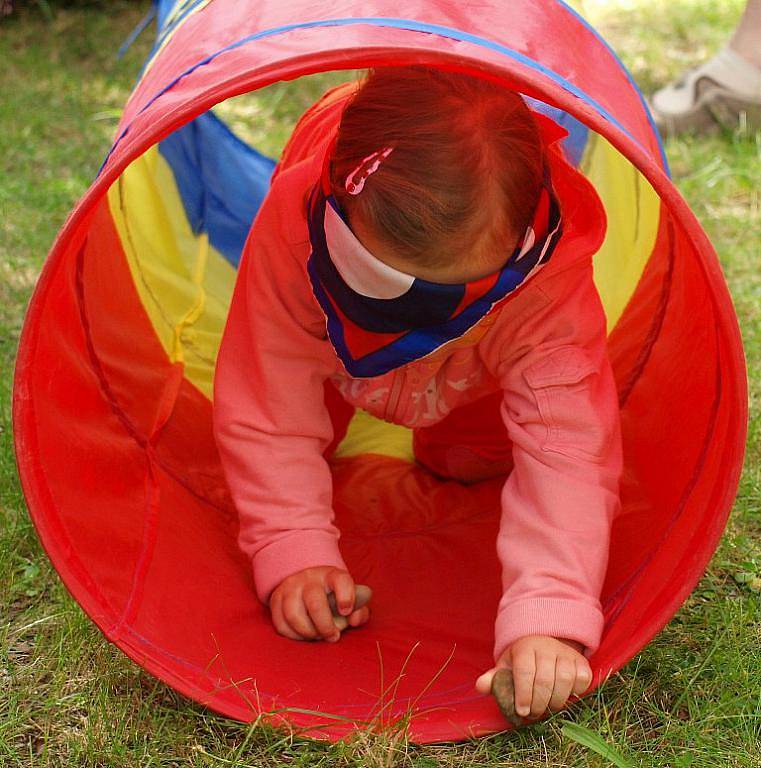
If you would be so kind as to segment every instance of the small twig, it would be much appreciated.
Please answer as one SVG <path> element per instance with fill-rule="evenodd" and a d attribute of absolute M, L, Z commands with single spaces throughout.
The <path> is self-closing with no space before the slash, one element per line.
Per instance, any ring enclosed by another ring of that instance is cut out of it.
<path fill-rule="evenodd" d="M 13 640 L 17 639 L 25 633 L 29 629 L 35 626 L 63 615 L 63 613 L 58 613 L 43 617 L 21 627 L 15 629 L 10 635 Z"/>

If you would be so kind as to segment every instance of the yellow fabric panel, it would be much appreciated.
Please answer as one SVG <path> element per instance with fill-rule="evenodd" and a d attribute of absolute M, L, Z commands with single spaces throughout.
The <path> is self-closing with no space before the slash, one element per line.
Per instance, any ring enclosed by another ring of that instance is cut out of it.
<path fill-rule="evenodd" d="M 414 461 L 412 446 L 412 430 L 406 427 L 389 423 L 375 417 L 364 411 L 357 409 L 350 423 L 347 434 L 340 444 L 336 452 L 335 457 L 348 457 L 368 453 L 380 454 L 409 461 Z"/>
<path fill-rule="evenodd" d="M 137 291 L 159 339 L 170 360 L 183 362 L 186 378 L 208 397 L 212 397 L 213 375 L 219 342 L 223 331 L 236 274 L 234 267 L 209 244 L 207 235 L 196 236 L 190 228 L 171 169 L 155 146 L 129 166 L 108 192 L 109 205 Z"/>
<path fill-rule="evenodd" d="M 608 334 L 615 327 L 635 289 L 654 247 L 660 219 L 660 199 L 641 173 L 605 139 L 590 131 L 580 168 L 594 185 L 605 206 L 608 223 L 606 239 L 594 259 L 595 282 L 606 312 Z M 584 18 L 591 17 L 583 0 L 565 0 L 566 4 Z M 589 11 L 595 11 L 592 2 Z"/>
<path fill-rule="evenodd" d="M 214 365 L 237 272 L 205 239 L 197 237 L 190 229 L 171 169 L 155 146 L 129 166 L 108 192 L 109 206 L 141 301 L 170 360 L 184 362 L 186 377 L 211 400 Z M 340 457 L 372 453 L 413 461 L 412 431 L 405 427 L 384 422 L 358 409 L 336 454 Z"/>
<path fill-rule="evenodd" d="M 606 140 L 591 131 L 580 168 L 595 187 L 605 207 L 607 218 L 607 231 L 604 243 L 594 258 L 594 279 L 606 313 L 608 334 L 616 325 L 636 287 L 653 249 L 658 231 L 661 204 L 659 198 L 642 174 Z"/>

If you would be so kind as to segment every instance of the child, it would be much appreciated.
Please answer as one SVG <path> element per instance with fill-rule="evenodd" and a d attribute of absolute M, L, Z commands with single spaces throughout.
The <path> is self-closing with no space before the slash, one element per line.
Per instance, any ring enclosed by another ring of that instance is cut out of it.
<path fill-rule="evenodd" d="M 331 474 L 326 460 L 344 435 L 355 406 L 413 429 L 416 459 L 438 475 L 466 482 L 507 474 L 497 550 L 502 566 L 503 593 L 495 625 L 494 667 L 479 678 L 476 688 L 486 694 L 496 667 L 512 667 L 517 714 L 535 716 L 562 708 L 571 694 L 580 695 L 592 681 L 588 658 L 599 645 L 603 622 L 599 597 L 606 569 L 611 521 L 619 508 L 618 485 L 622 465 L 617 395 L 606 351 L 606 319 L 592 279 L 592 257 L 605 235 L 604 213 L 593 188 L 564 159 L 557 143 L 565 133 L 547 119 L 531 113 L 519 95 L 487 80 L 418 66 L 372 69 L 364 82 L 331 90 L 302 117 L 286 147 L 246 244 L 218 358 L 215 382 L 215 432 L 229 486 L 240 517 L 239 547 L 251 558 L 258 598 L 270 607 L 275 630 L 288 638 L 339 640 L 326 597 L 331 590 L 350 627 L 367 622 L 369 607 L 354 608 L 355 585 L 340 554 L 331 503 Z"/>

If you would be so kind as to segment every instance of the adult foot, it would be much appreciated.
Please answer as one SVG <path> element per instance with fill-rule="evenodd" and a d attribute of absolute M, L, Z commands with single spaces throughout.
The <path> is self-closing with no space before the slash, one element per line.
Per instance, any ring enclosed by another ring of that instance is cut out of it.
<path fill-rule="evenodd" d="M 730 48 L 726 47 L 701 66 L 685 72 L 679 80 L 657 91 L 652 97 L 650 104 L 655 121 L 660 131 L 665 134 L 672 134 L 688 131 L 710 130 L 720 126 L 733 129 L 745 120 L 750 131 L 761 128 L 761 69 L 745 59 Z"/>

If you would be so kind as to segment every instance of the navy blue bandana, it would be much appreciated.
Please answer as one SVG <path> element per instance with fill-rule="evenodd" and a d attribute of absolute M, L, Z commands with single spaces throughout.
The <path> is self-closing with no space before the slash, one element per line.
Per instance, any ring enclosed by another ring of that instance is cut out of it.
<path fill-rule="evenodd" d="M 312 250 L 307 265 L 313 291 L 326 316 L 329 339 L 349 374 L 357 378 L 375 377 L 428 355 L 466 333 L 548 261 L 562 233 L 562 222 L 547 170 L 532 224 L 520 244 L 497 272 L 475 281 L 459 284 L 443 284 L 427 281 L 396 270 L 372 255 L 355 236 L 331 191 L 328 173 L 330 149 L 324 162 L 322 178 L 311 193 L 308 206 L 308 222 Z"/>

